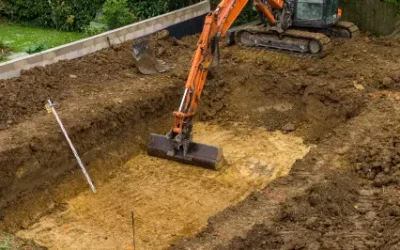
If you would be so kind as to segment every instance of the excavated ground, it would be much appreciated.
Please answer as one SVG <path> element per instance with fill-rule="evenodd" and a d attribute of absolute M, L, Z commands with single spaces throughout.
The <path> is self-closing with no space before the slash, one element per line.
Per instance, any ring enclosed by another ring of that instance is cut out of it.
<path fill-rule="evenodd" d="M 399 140 L 398 92 L 400 84 L 400 43 L 361 36 L 351 41 L 334 40 L 335 52 L 322 59 L 300 58 L 274 52 L 249 51 L 234 47 L 222 49 L 221 65 L 213 70 L 205 89 L 197 122 L 194 129 L 196 141 L 222 146 L 227 164 L 219 173 L 145 156 L 146 141 L 150 132 L 166 133 L 171 125 L 171 112 L 179 104 L 196 39 L 191 36 L 179 41 L 172 39 L 157 42 L 157 54 L 172 66 L 169 72 L 155 76 L 144 76 L 137 73 L 127 44 L 107 49 L 86 57 L 28 71 L 18 78 L 0 81 L 1 94 L 0 103 L 0 192 L 0 229 L 13 233 L 24 239 L 32 239 L 38 244 L 49 249 L 132 249 L 131 211 L 135 211 L 136 237 L 139 249 L 228 249 L 397 249 L 399 240 L 395 237 L 399 219 Z M 80 153 L 98 190 L 97 195 L 91 193 L 69 150 L 52 115 L 45 112 L 44 105 L 48 97 L 57 103 L 57 109 Z"/>

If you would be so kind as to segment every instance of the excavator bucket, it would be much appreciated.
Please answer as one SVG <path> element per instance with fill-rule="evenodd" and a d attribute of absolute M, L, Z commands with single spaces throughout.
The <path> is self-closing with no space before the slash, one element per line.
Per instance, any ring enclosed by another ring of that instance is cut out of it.
<path fill-rule="evenodd" d="M 133 42 L 132 50 L 132 54 L 135 61 L 138 69 L 142 74 L 151 75 L 164 72 L 168 70 L 169 68 L 164 61 L 160 60 L 155 57 L 153 48 L 151 48 L 150 39 L 149 37 L 145 37 L 137 40 Z"/>
<path fill-rule="evenodd" d="M 224 159 L 222 155 L 222 150 L 217 147 L 203 144 L 191 142 L 187 153 L 184 157 L 183 152 L 179 151 L 175 152 L 171 143 L 164 135 L 151 134 L 148 144 L 148 148 L 147 151 L 148 155 L 192 165 L 203 167 L 208 169 L 217 170 L 225 163 Z"/>

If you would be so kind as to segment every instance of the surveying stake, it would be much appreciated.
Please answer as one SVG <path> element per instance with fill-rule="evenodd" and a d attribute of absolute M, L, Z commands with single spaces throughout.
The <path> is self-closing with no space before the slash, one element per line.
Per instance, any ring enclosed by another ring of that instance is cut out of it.
<path fill-rule="evenodd" d="M 48 113 L 53 113 L 65 137 L 77 161 L 91 188 L 94 194 L 95 192 L 96 194 L 96 190 L 92 182 L 90 177 L 87 172 L 85 167 L 81 160 L 66 131 L 55 109 L 55 105 L 50 101 L 52 100 L 48 100 L 48 102 L 45 106 L 46 109 Z"/>

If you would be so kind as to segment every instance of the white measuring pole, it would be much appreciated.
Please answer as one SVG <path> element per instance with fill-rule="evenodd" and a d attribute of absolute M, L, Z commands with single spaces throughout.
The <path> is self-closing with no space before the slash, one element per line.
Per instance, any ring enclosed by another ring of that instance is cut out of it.
<path fill-rule="evenodd" d="M 46 108 L 51 111 L 54 115 L 66 139 L 77 161 L 91 188 L 94 194 L 95 192 L 96 194 L 96 190 L 87 172 L 85 167 L 81 160 L 66 131 L 55 109 L 54 104 L 50 101 L 52 100 L 48 100 L 48 104 Z"/>

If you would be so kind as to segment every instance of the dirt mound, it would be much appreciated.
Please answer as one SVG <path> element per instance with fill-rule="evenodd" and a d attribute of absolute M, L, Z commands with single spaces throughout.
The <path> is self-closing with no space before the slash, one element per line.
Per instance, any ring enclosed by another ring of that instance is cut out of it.
<path fill-rule="evenodd" d="M 227 247 L 218 247 L 214 249 L 271 249 L 284 250 L 303 249 L 308 250 L 331 249 L 399 249 L 398 237 L 390 239 L 389 235 L 396 235 L 400 221 L 400 207 L 386 196 L 368 189 L 358 190 L 363 181 L 357 181 L 357 177 L 344 173 L 331 173 L 324 182 L 311 186 L 304 195 L 298 196 L 285 203 L 279 216 L 270 224 L 259 224 L 254 226 L 244 238 L 235 237 Z"/>
<path fill-rule="evenodd" d="M 131 53 L 131 43 L 124 43 L 124 44 L 112 47 L 84 57 L 67 61 L 63 61 L 44 67 L 37 67 L 28 71 L 23 71 L 20 77 L 7 80 L 0 80 L 0 123 L 0 130 L 4 130 L 24 121 L 30 118 L 38 112 L 43 110 L 46 102 L 49 99 L 60 102 L 72 97 L 77 96 L 83 97 L 98 93 L 107 87 L 110 81 L 117 80 L 124 82 L 134 79 L 139 80 L 142 76 L 137 73 Z M 183 54 L 189 50 L 185 42 L 176 42 L 176 39 L 171 38 L 157 41 L 157 55 L 163 59 L 170 63 L 176 61 L 186 61 L 178 58 Z M 176 65 L 172 72 L 176 75 L 181 75 L 180 69 L 186 69 L 184 65 Z"/>
<path fill-rule="evenodd" d="M 335 239 L 329 237 L 320 237 L 323 235 L 329 235 L 341 228 L 348 227 L 352 225 L 346 217 L 354 216 L 357 212 L 354 206 L 357 201 L 358 193 L 353 181 L 349 176 L 343 177 L 343 173 L 335 173 L 322 183 L 315 184 L 306 190 L 304 195 L 294 197 L 291 201 L 287 202 L 282 206 L 282 210 L 276 219 L 272 226 L 261 224 L 255 225 L 245 238 L 234 238 L 229 246 L 225 248 L 221 248 L 217 247 L 216 249 L 264 249 L 268 246 L 268 249 L 335 249 Z"/>
<path fill-rule="evenodd" d="M 212 74 L 204 91 L 200 111 L 204 120 L 213 120 L 219 124 L 235 122 L 243 123 L 253 126 L 263 126 L 270 130 L 281 130 L 289 132 L 299 129 L 299 133 L 306 137 L 308 141 L 315 142 L 338 125 L 360 113 L 365 102 L 364 98 L 365 92 L 356 89 L 351 81 L 340 79 L 330 79 L 328 67 L 315 67 L 315 60 L 303 60 L 269 52 L 244 51 L 235 47 L 223 49 L 221 62 L 220 66 L 212 70 Z M 324 62 L 320 64 L 329 64 Z"/>
<path fill-rule="evenodd" d="M 352 156 L 352 160 L 355 165 L 355 169 L 357 173 L 366 178 L 373 181 L 373 184 L 377 187 L 386 186 L 391 184 L 396 185 L 400 184 L 400 140 L 399 136 L 400 128 L 397 124 L 393 124 L 393 126 L 388 127 L 386 133 L 381 134 L 372 139 L 367 140 L 354 151 Z"/>
<path fill-rule="evenodd" d="M 283 208 L 283 210 L 280 216 L 280 221 L 305 222 L 309 219 L 309 214 L 318 214 L 324 217 L 341 217 L 353 214 L 355 210 L 353 206 L 354 206 L 358 192 L 356 187 L 349 176 L 343 177 L 344 173 L 334 173 L 329 180 L 326 180 L 322 183 L 317 183 L 306 190 L 304 195 L 294 199 L 296 206 L 287 203 Z"/>

